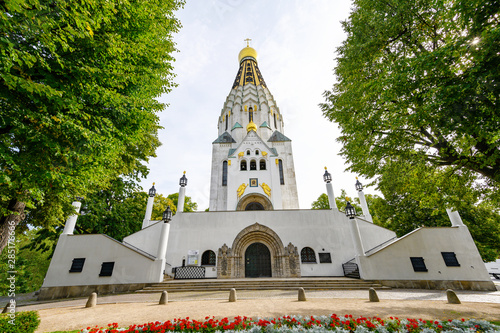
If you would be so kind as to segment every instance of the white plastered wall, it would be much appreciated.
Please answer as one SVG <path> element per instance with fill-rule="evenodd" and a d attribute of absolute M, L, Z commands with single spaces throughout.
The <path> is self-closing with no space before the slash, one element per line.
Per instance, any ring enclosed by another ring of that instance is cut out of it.
<path fill-rule="evenodd" d="M 160 282 L 163 278 L 163 260 L 155 260 L 143 255 L 104 235 L 98 234 L 90 235 L 61 235 L 57 245 L 42 287 L 76 286 L 89 285 L 126 284 Z M 102 262 L 115 262 L 111 277 L 99 277 Z M 69 273 L 74 258 L 85 258 L 83 269 L 81 273 Z"/>
<path fill-rule="evenodd" d="M 462 227 L 420 228 L 366 257 L 360 257 L 362 278 L 372 280 L 452 280 L 475 281 L 491 281 L 476 247 L 466 226 Z M 447 267 L 440 252 L 454 252 L 461 267 Z M 410 257 L 423 257 L 428 272 L 414 272 Z"/>
<path fill-rule="evenodd" d="M 235 238 L 243 229 L 256 223 L 269 227 L 279 235 L 284 247 L 291 243 L 297 247 L 299 254 L 303 247 L 310 247 L 315 251 L 317 263 L 307 263 L 301 264 L 301 276 L 343 276 L 342 264 L 355 256 L 355 252 L 348 220 L 343 213 L 331 210 L 281 210 L 279 211 L 250 211 L 187 213 L 174 216 L 171 225 L 170 236 L 167 253 L 167 262 L 174 267 L 181 266 L 183 258 L 187 258 L 188 251 L 194 250 L 199 252 L 199 262 L 204 251 L 211 250 L 218 254 L 218 249 L 224 244 L 231 248 Z M 366 227 L 373 241 L 381 243 L 394 237 L 394 233 L 379 227 L 372 225 L 373 228 Z M 319 252 L 331 252 L 332 263 L 319 263 Z M 207 266 L 206 277 L 216 277 L 216 271 Z"/>

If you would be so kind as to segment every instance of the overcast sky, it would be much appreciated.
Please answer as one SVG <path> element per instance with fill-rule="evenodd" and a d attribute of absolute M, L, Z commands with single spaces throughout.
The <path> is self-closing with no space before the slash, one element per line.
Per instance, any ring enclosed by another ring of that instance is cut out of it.
<path fill-rule="evenodd" d="M 336 124 L 330 122 L 324 118 L 318 105 L 324 101 L 323 92 L 330 89 L 334 82 L 335 51 L 345 38 L 340 22 L 348 18 L 351 5 L 350 0 L 311 0 L 307 1 L 291 0 L 189 0 L 183 9 L 177 15 L 184 26 L 175 38 L 179 51 L 176 55 L 175 70 L 177 87 L 170 93 L 161 97 L 161 101 L 169 104 L 168 108 L 160 115 L 163 128 L 158 135 L 163 144 L 157 151 L 157 157 L 149 162 L 150 174 L 141 184 L 146 191 L 154 181 L 158 192 L 166 195 L 178 191 L 178 181 L 185 169 L 188 180 L 187 193 L 198 205 L 198 210 L 208 209 L 211 166 L 212 143 L 217 137 L 217 121 L 224 102 L 230 91 L 239 67 L 238 52 L 247 45 L 243 39 L 252 38 L 251 45 L 257 51 L 259 69 L 284 118 L 284 133 L 292 142 L 300 208 L 309 209 L 313 201 L 326 191 L 322 176 L 326 165 L 332 176 L 335 195 L 340 195 L 340 189 L 346 189 L 349 196 L 356 196 L 354 185 L 356 175 L 346 172 L 345 160 L 339 155 L 340 145 L 334 141 L 340 134 Z M 364 193 L 374 193 L 373 188 L 367 188 Z"/>

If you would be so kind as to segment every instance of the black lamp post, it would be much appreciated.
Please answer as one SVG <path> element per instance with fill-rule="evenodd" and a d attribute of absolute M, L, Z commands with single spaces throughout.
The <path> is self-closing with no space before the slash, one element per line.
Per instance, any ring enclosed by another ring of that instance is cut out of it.
<path fill-rule="evenodd" d="M 156 190 L 154 186 L 155 183 L 153 183 L 153 185 L 149 190 L 149 195 L 150 197 L 154 197 L 156 193 Z"/>
<path fill-rule="evenodd" d="M 355 187 L 358 192 L 361 192 L 363 190 L 363 186 L 361 182 L 357 179 L 357 176 L 356 179 Z"/>
<path fill-rule="evenodd" d="M 345 208 L 345 212 L 346 216 L 350 219 L 354 219 L 355 215 L 356 217 L 356 212 L 355 208 L 351 205 L 349 201 L 348 200 Z"/>
<path fill-rule="evenodd" d="M 163 213 L 163 222 L 165 223 L 169 223 L 171 221 L 172 217 L 172 212 L 169 206 L 167 206 L 167 207 Z"/>
<path fill-rule="evenodd" d="M 180 179 L 179 184 L 181 187 L 185 187 L 187 184 L 188 179 L 187 178 L 185 175 L 186 171 L 185 173 L 185 170 L 183 175 Z"/>
<path fill-rule="evenodd" d="M 325 172 L 323 176 L 323 178 L 326 183 L 330 183 L 332 179 L 331 176 L 332 175 L 328 172 L 326 166 L 325 168 Z"/>

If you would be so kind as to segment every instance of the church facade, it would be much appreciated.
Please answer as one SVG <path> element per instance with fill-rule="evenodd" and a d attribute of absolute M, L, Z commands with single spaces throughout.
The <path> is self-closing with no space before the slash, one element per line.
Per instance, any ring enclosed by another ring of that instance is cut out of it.
<path fill-rule="evenodd" d="M 329 173 L 325 171 L 325 179 L 331 210 L 299 210 L 291 140 L 284 133 L 284 118 L 265 82 L 258 66 L 256 51 L 247 45 L 239 54 L 239 68 L 234 83 L 217 119 L 218 134 L 213 143 L 209 212 L 182 213 L 187 185 L 187 176 L 181 177 L 177 215 L 171 217 L 166 213 L 163 221 L 150 221 L 155 189 L 151 189 L 142 229 L 119 242 L 104 235 L 73 235 L 77 215 L 70 217 L 59 240 L 40 294 L 41 299 L 86 295 L 93 291 L 114 292 L 138 289 L 148 284 L 161 282 L 166 274 L 175 278 L 216 279 L 247 278 L 286 278 L 355 276 L 362 279 L 376 281 L 388 286 L 410 288 L 495 290 L 467 227 L 462 223 L 458 212 L 448 211 L 451 226 L 446 228 L 419 228 L 399 239 L 393 232 L 372 223 L 361 184 L 356 184 L 363 212 L 361 216 L 341 212 L 336 207 Z"/>

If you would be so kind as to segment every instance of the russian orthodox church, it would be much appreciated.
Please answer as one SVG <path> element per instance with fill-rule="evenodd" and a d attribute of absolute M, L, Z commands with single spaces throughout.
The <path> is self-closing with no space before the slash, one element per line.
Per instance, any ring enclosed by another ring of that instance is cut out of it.
<path fill-rule="evenodd" d="M 178 208 L 175 217 L 167 209 L 161 221 L 152 221 L 151 216 L 156 188 L 150 188 L 147 207 L 141 230 L 126 237 L 120 242 L 105 235 L 73 235 L 77 218 L 76 214 L 69 218 L 59 239 L 39 297 L 43 299 L 80 296 L 96 291 L 104 293 L 130 291 L 163 281 L 166 276 L 176 279 L 233 279 L 266 277 L 271 278 L 300 279 L 306 277 L 331 277 L 348 276 L 377 282 L 385 286 L 410 288 L 495 290 L 468 229 L 462 222 L 458 212 L 448 210 L 451 226 L 436 228 L 421 227 L 398 239 L 394 232 L 373 224 L 364 196 L 362 184 L 357 181 L 356 186 L 363 212 L 359 217 L 350 204 L 344 213 L 336 208 L 331 181 L 333 177 L 325 170 L 324 178 L 331 208 L 326 210 L 299 209 L 291 140 L 284 133 L 284 117 L 264 80 L 257 63 L 257 52 L 248 45 L 238 55 L 239 66 L 235 80 L 217 119 L 218 137 L 213 141 L 209 212 L 182 212 L 187 188 L 187 176 L 183 175 L 180 181 Z M 74 202 L 77 214 L 80 202 Z"/>
<path fill-rule="evenodd" d="M 209 211 L 295 209 L 299 208 L 291 143 L 290 139 L 284 135 L 284 125 L 283 116 L 267 86 L 258 67 L 256 51 L 247 45 L 239 54 L 239 69 L 231 90 L 224 104 L 218 119 L 218 138 L 213 142 L 212 161 L 212 172 Z"/>

